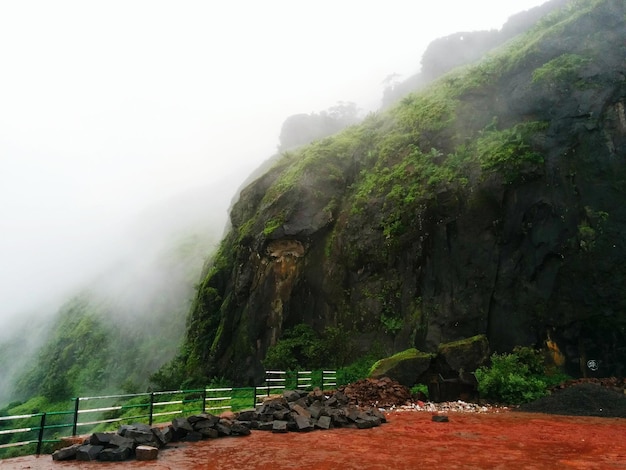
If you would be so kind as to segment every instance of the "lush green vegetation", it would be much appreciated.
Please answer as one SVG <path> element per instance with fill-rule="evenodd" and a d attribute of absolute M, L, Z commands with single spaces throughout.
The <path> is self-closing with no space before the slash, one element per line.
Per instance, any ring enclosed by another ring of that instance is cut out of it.
<path fill-rule="evenodd" d="M 413 396 L 419 396 L 421 395 L 427 398 L 428 398 L 429 395 L 428 390 L 428 386 L 424 384 L 417 384 L 410 388 L 411 394 Z"/>
<path fill-rule="evenodd" d="M 316 333 L 309 325 L 299 324 L 285 332 L 282 338 L 273 346 L 268 349 L 264 363 L 266 369 L 277 369 L 287 371 L 291 381 L 287 383 L 287 387 L 296 387 L 295 378 L 297 370 L 318 370 L 322 368 L 336 370 L 338 385 L 353 382 L 367 377 L 372 366 L 377 360 L 381 353 L 380 349 L 375 344 L 368 354 L 355 358 L 356 349 L 350 338 L 341 327 L 327 327 L 322 334 Z M 313 383 L 321 383 L 321 376 L 314 378 Z"/>
<path fill-rule="evenodd" d="M 546 369 L 542 352 L 526 347 L 516 347 L 512 353 L 493 354 L 491 358 L 491 366 L 479 368 L 475 374 L 479 384 L 479 391 L 482 397 L 506 404 L 519 404 L 532 401 L 548 394 L 548 388 L 559 383 L 569 377 L 557 371 Z"/>
<path fill-rule="evenodd" d="M 345 366 L 353 353 L 353 347 L 340 327 L 327 327 L 322 334 L 316 333 L 309 325 L 299 324 L 286 331 L 281 339 L 268 349 L 264 363 L 266 369 L 296 370 L 301 369 L 306 370 L 323 368 L 335 368 Z"/>
<path fill-rule="evenodd" d="M 496 171 L 505 176 L 507 182 L 512 183 L 522 178 L 525 174 L 543 164 L 543 156 L 532 148 L 531 142 L 532 136 L 547 128 L 547 123 L 537 122 L 527 122 L 517 124 L 510 128 L 502 130 L 490 129 L 475 141 L 475 147 L 478 159 L 483 169 L 488 172 Z"/>
<path fill-rule="evenodd" d="M 181 331 L 180 326 L 171 326 L 169 321 L 162 324 L 151 324 L 152 331 L 158 339 L 146 336 L 145 326 L 128 321 L 125 329 L 120 329 L 112 318 L 110 306 L 85 293 L 69 301 L 60 311 L 49 338 L 40 351 L 33 366 L 22 374 L 16 382 L 14 395 L 18 397 L 44 396 L 49 400 L 58 401 L 81 395 L 126 392 L 135 392 L 146 389 L 149 374 L 173 354 Z M 174 345 L 159 343 L 175 341 Z"/>
<path fill-rule="evenodd" d="M 566 84 L 576 84 L 579 80 L 578 73 L 580 69 L 590 61 L 590 59 L 577 54 L 563 54 L 534 70 L 532 77 L 533 83 L 547 83 L 552 86 L 556 86 Z"/>
<path fill-rule="evenodd" d="M 115 380 L 120 384 L 125 378 L 125 367 L 116 367 L 113 363 L 112 350 L 108 338 L 115 337 L 112 330 L 101 321 L 102 311 L 90 303 L 86 296 L 80 296 L 70 301 L 60 313 L 54 335 L 43 348 L 40 353 L 35 367 L 22 376 L 17 385 L 17 396 L 41 395 L 52 401 L 57 401 L 70 398 L 82 390 L 107 390 L 108 384 Z"/>

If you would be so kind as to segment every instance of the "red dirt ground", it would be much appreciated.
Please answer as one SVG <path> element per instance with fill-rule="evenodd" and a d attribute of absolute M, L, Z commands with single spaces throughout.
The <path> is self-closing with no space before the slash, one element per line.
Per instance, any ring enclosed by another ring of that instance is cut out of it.
<path fill-rule="evenodd" d="M 450 413 L 448 423 L 433 422 L 431 412 L 395 412 L 388 415 L 389 422 L 377 428 L 362 430 L 344 428 L 308 433 L 273 434 L 256 430 L 248 437 L 225 438 L 184 444 L 162 450 L 157 461 L 147 462 L 130 461 L 122 463 L 53 462 L 49 455 L 23 457 L 0 461 L 0 470 L 18 469 L 47 470 L 104 469 L 111 470 L 134 469 L 172 470 L 189 469 L 341 469 L 408 469 L 425 468 L 472 469 L 626 469 L 626 419 L 561 416 L 510 411 L 494 413 Z"/>

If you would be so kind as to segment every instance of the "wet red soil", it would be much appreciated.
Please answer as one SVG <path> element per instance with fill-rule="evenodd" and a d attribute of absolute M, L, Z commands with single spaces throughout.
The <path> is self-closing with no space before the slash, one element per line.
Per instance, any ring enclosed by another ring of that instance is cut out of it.
<path fill-rule="evenodd" d="M 183 444 L 162 450 L 157 461 L 147 462 L 132 461 L 121 463 L 53 462 L 49 455 L 24 457 L 0 461 L 0 470 L 19 469 L 48 470 L 101 469 L 113 470 L 130 469 L 176 470 L 183 469 L 359 469 L 406 469 L 429 468 L 462 469 L 626 469 L 626 419 L 558 416 L 552 415 L 502 411 L 498 413 L 450 413 L 448 423 L 433 422 L 431 412 L 399 412 L 388 414 L 388 424 L 368 430 L 338 429 L 308 433 L 275 434 L 257 431 L 248 437 L 226 438 Z"/>

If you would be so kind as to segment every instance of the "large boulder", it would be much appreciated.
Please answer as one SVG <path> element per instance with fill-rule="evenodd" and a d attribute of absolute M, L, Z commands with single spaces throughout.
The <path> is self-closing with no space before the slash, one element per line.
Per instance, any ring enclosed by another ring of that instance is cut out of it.
<path fill-rule="evenodd" d="M 434 355 L 429 353 L 424 353 L 412 348 L 401 352 L 397 353 L 390 357 L 379 360 L 372 366 L 369 376 L 375 378 L 389 377 L 403 385 L 409 387 L 413 386 L 424 373 L 430 368 Z"/>
<path fill-rule="evenodd" d="M 451 371 L 455 375 L 472 372 L 476 370 L 487 363 L 490 353 L 489 341 L 485 335 L 481 334 L 468 338 L 452 342 L 441 344 L 438 349 L 437 356 L 437 363 L 440 369 L 441 375 L 450 375 Z"/>

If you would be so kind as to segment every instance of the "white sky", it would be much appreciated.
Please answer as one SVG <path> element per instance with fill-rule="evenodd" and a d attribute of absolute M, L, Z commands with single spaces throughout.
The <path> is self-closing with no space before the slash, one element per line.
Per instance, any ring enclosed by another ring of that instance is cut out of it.
<path fill-rule="evenodd" d="M 425 2 L 414 0 L 216 1 L 97 0 L 0 0 L 0 322 L 88 278 L 115 250 L 124 228 L 146 207 L 195 187 L 220 183 L 218 191 L 232 197 L 238 184 L 276 149 L 281 123 L 291 114 L 324 110 L 340 101 L 355 101 L 360 108 L 373 109 L 381 103 L 383 78 L 394 72 L 405 78 L 418 71 L 421 54 L 432 39 L 459 31 L 499 28 L 511 14 L 542 4 L 543 0 L 444 0 Z M 223 197 L 206 201 L 202 217 L 227 210 Z"/>

